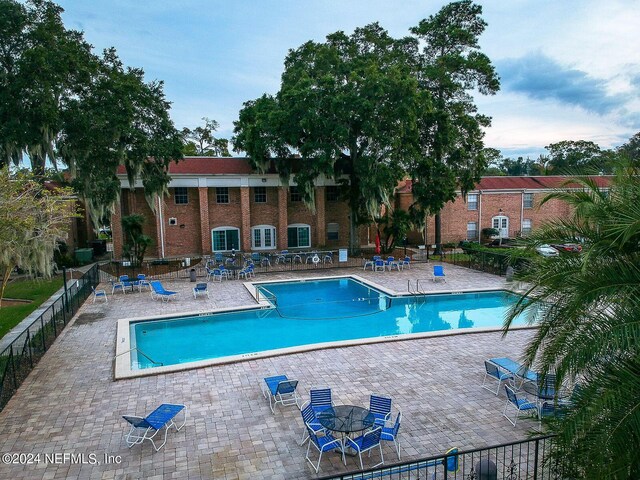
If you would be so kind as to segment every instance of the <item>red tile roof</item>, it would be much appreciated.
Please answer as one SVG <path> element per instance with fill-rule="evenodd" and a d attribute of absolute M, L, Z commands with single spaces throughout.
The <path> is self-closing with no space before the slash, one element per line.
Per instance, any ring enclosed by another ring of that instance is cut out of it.
<path fill-rule="evenodd" d="M 249 174 L 253 172 L 246 158 L 242 157 L 186 157 L 178 163 L 171 162 L 169 168 L 169 173 L 173 175 L 178 175 L 182 174 L 189 175 L 210 175 L 239 174 Z M 118 166 L 117 174 L 126 174 L 125 166 Z"/>
<path fill-rule="evenodd" d="M 560 187 L 569 177 L 564 176 L 491 176 L 487 177 L 482 177 L 479 183 L 475 186 L 474 190 L 522 190 L 551 189 Z M 592 176 L 599 188 L 608 186 L 611 180 L 612 176 Z M 398 189 L 398 193 L 410 193 L 412 186 L 412 180 L 406 179 L 399 184 Z M 574 183 L 567 186 L 569 187 L 576 186 Z"/>
<path fill-rule="evenodd" d="M 485 177 L 481 178 L 480 182 L 476 185 L 475 190 L 498 190 L 521 189 L 551 189 L 560 187 L 569 177 L 564 176 L 497 176 L 493 177 Z M 599 187 L 605 187 L 609 185 L 611 177 L 603 176 L 595 176 L 591 177 L 596 183 Z M 578 185 L 573 184 L 574 187 Z M 570 188 L 572 185 L 568 185 Z"/>
<path fill-rule="evenodd" d="M 169 169 L 170 175 L 244 175 L 256 173 L 251 167 L 246 157 L 186 157 L 178 163 L 171 162 Z M 481 179 L 473 190 L 494 190 L 551 189 L 559 187 L 568 177 L 562 176 L 488 176 Z M 398 187 L 399 193 L 410 193 L 412 184 L 411 180 L 405 179 Z M 608 186 L 611 176 L 593 176 L 598 186 Z M 117 174 L 126 174 L 124 166 L 119 166 Z"/>

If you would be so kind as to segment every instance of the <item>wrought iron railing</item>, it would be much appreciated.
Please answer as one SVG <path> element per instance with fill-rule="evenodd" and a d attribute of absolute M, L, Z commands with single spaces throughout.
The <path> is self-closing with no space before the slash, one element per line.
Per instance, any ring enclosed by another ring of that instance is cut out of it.
<path fill-rule="evenodd" d="M 460 266 L 484 272 L 503 276 L 507 274 L 508 268 L 510 265 L 515 271 L 519 271 L 528 268 L 530 260 L 522 257 L 511 257 L 508 253 L 500 252 L 489 252 L 481 250 L 466 249 L 462 252 L 457 251 L 441 256 L 434 257 L 438 260 Z"/>
<path fill-rule="evenodd" d="M 393 480 L 428 480 L 432 479 L 466 480 L 493 479 L 516 480 L 549 480 L 562 478 L 560 465 L 550 455 L 553 444 L 553 436 L 542 436 L 535 438 L 483 448 L 461 451 L 450 451 L 443 455 L 389 465 L 381 468 L 322 477 L 321 480 L 368 480 L 372 479 Z M 376 450 L 371 455 L 377 455 Z"/>
<path fill-rule="evenodd" d="M 198 278 L 207 277 L 206 265 L 209 261 L 213 265 L 234 261 L 236 265 L 241 265 L 249 260 L 253 261 L 255 272 L 260 274 L 296 271 L 311 271 L 344 268 L 362 268 L 366 259 L 372 258 L 376 253 L 374 248 L 361 248 L 348 254 L 347 261 L 340 262 L 339 250 L 310 250 L 298 251 L 290 250 L 286 255 L 276 252 L 272 253 L 252 252 L 238 252 L 233 255 L 226 253 L 217 255 L 208 255 L 201 257 L 180 257 L 158 260 L 146 260 L 139 265 L 121 261 L 105 262 L 100 264 L 100 278 L 104 283 L 126 274 L 132 279 L 141 274 L 158 279 L 188 279 L 193 269 Z M 393 255 L 396 259 L 408 256 L 416 263 L 428 261 L 425 252 L 416 252 L 409 249 L 397 248 L 393 251 L 382 255 L 385 258 Z"/>
<path fill-rule="evenodd" d="M 54 341 L 92 292 L 91 287 L 95 287 L 99 282 L 98 267 L 94 266 L 73 283 L 48 307 L 15 339 L 0 353 L 0 410 L 3 408 L 46 351 L 50 348 Z"/>

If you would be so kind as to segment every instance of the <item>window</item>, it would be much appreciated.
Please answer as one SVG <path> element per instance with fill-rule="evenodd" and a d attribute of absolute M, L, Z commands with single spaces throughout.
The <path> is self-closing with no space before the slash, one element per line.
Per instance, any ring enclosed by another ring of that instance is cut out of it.
<path fill-rule="evenodd" d="M 531 219 L 523 219 L 522 222 L 522 230 L 521 232 L 522 236 L 526 236 L 530 234 L 531 232 L 532 227 L 532 223 Z"/>
<path fill-rule="evenodd" d="M 523 196 L 523 207 L 528 209 L 533 208 L 533 193 L 524 193 Z"/>
<path fill-rule="evenodd" d="M 216 203 L 221 204 L 228 204 L 229 202 L 229 194 L 228 187 L 217 187 L 216 190 Z"/>
<path fill-rule="evenodd" d="M 288 248 L 310 247 L 310 226 L 303 224 L 296 224 L 292 225 L 289 225 L 287 231 L 288 244 Z"/>
<path fill-rule="evenodd" d="M 188 192 L 187 187 L 177 187 L 175 188 L 174 189 L 174 201 L 176 205 L 188 204 Z"/>
<path fill-rule="evenodd" d="M 329 223 L 327 226 L 327 239 L 330 240 L 338 240 L 339 238 L 339 224 L 337 223 Z"/>
<path fill-rule="evenodd" d="M 338 187 L 336 186 L 328 186 L 325 188 L 326 200 L 326 201 L 331 202 L 332 202 L 338 201 Z"/>
<path fill-rule="evenodd" d="M 252 236 L 251 234 L 252 242 L 252 249 L 257 250 L 268 249 L 272 249 L 276 248 L 276 231 L 275 227 L 268 225 L 260 225 L 252 227 Z"/>
<path fill-rule="evenodd" d="M 478 237 L 477 222 L 468 222 L 467 225 L 467 240 L 473 241 L 478 239 Z"/>
<path fill-rule="evenodd" d="M 254 187 L 254 202 L 257 203 L 266 203 L 267 201 L 267 194 L 266 187 Z"/>
<path fill-rule="evenodd" d="M 212 249 L 214 252 L 221 251 L 239 250 L 239 229 L 235 227 L 218 227 L 212 230 Z"/>
<path fill-rule="evenodd" d="M 290 201 L 293 202 L 298 202 L 302 201 L 302 197 L 297 187 L 293 186 L 291 187 L 290 188 Z"/>
<path fill-rule="evenodd" d="M 478 195 L 476 194 L 468 194 L 467 197 L 467 202 L 468 210 L 477 210 L 478 208 Z"/>

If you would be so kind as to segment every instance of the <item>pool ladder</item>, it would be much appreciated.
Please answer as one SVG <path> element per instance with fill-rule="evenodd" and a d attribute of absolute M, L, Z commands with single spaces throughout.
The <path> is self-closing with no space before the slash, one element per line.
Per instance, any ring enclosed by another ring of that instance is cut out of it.
<path fill-rule="evenodd" d="M 124 352 L 122 352 L 118 354 L 114 357 L 113 362 L 120 356 L 129 353 L 133 351 L 137 352 L 150 361 L 155 364 L 159 366 L 164 366 L 163 362 L 158 362 L 149 357 L 149 356 L 136 347 L 133 348 L 128 350 Z"/>
<path fill-rule="evenodd" d="M 425 298 L 426 291 L 421 290 L 420 285 L 420 279 L 416 279 L 414 288 L 411 280 L 407 280 L 407 288 L 408 292 L 412 295 L 413 303 L 418 304 L 425 303 L 426 299 Z"/>

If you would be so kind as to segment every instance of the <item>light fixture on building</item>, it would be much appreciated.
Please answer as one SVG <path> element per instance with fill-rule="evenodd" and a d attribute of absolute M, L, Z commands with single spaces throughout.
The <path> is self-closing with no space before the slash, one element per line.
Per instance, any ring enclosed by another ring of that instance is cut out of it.
<path fill-rule="evenodd" d="M 261 179 L 262 183 L 266 183 L 267 181 L 267 179 L 265 178 L 263 178 Z"/>

